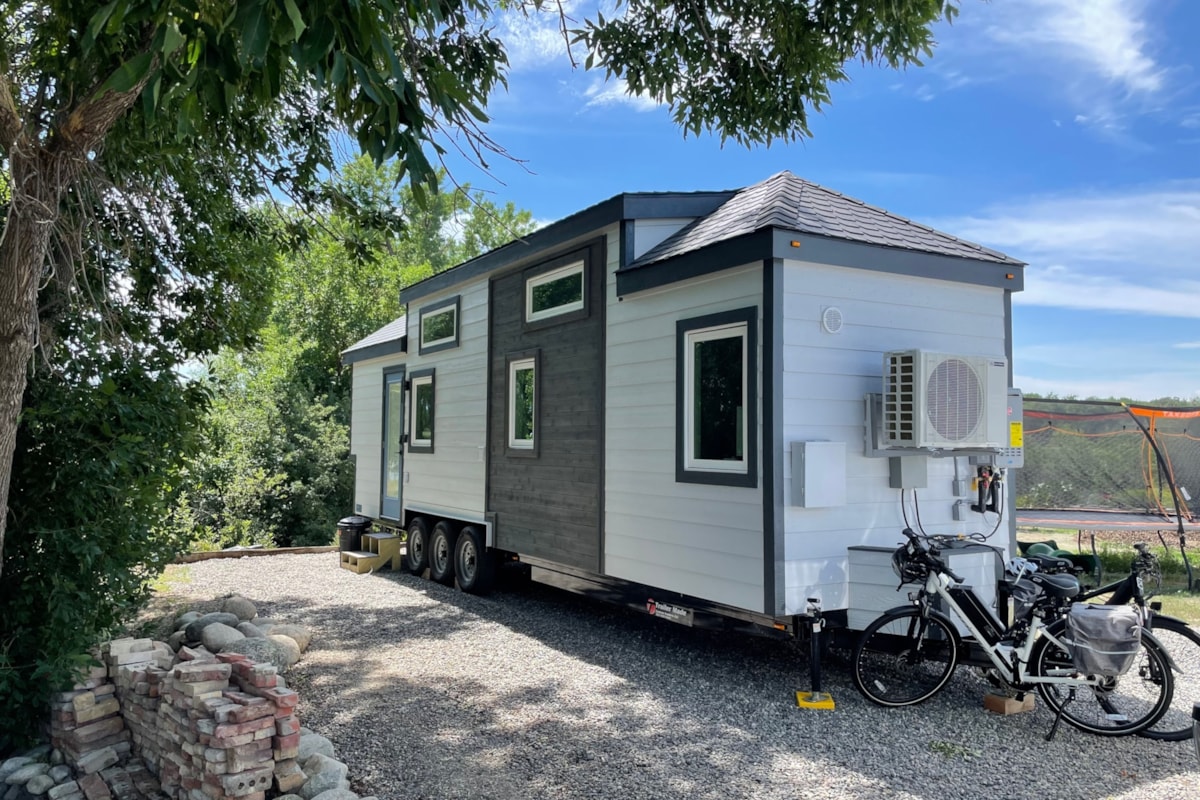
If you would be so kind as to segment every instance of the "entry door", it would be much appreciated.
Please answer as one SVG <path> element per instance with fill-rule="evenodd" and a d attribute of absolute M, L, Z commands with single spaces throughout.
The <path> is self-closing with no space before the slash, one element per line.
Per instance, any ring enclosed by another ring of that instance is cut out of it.
<path fill-rule="evenodd" d="M 404 370 L 384 374 L 383 462 L 381 516 L 388 519 L 399 520 L 401 513 L 401 496 L 403 481 L 404 382 Z"/>

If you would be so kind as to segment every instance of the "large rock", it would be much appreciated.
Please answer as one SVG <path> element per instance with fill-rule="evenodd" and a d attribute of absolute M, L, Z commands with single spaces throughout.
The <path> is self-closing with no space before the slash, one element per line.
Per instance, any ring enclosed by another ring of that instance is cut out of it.
<path fill-rule="evenodd" d="M 270 635 L 282 635 L 291 638 L 295 641 L 301 652 L 306 651 L 312 639 L 312 634 L 308 629 L 299 625 L 291 624 L 276 624 L 267 633 Z"/>
<path fill-rule="evenodd" d="M 281 651 L 286 659 L 289 668 L 299 661 L 301 653 L 298 645 L 295 640 L 288 636 L 271 633 L 266 638 L 279 646 Z"/>
<path fill-rule="evenodd" d="M 6 760 L 0 764 L 0 782 L 6 782 L 7 778 L 19 769 L 35 762 L 34 758 L 26 756 L 16 756 Z"/>
<path fill-rule="evenodd" d="M 173 651 L 177 652 L 186 642 L 186 632 L 183 630 L 177 630 L 168 637 L 167 643 Z"/>
<path fill-rule="evenodd" d="M 316 754 L 326 755 L 330 758 L 334 758 L 334 748 L 332 742 L 325 737 L 302 728 L 298 748 L 298 753 L 296 760 L 303 765 Z"/>
<path fill-rule="evenodd" d="M 246 638 L 244 634 L 229 625 L 221 623 L 211 623 L 202 630 L 202 641 L 205 647 L 212 652 L 219 653 L 226 647 Z"/>
<path fill-rule="evenodd" d="M 335 788 L 324 791 L 313 797 L 312 800 L 359 800 L 358 795 L 349 789 L 341 788 Z"/>
<path fill-rule="evenodd" d="M 222 605 L 222 611 L 236 615 L 240 621 L 248 621 L 254 619 L 257 615 L 257 610 L 254 604 L 246 598 L 236 595 L 226 599 Z"/>
<path fill-rule="evenodd" d="M 54 766 L 46 773 L 57 783 L 61 783 L 68 780 L 73 772 L 69 766 L 63 764 Z"/>
<path fill-rule="evenodd" d="M 188 641 L 193 642 L 201 641 L 202 633 L 207 626 L 218 623 L 234 628 L 240 621 L 236 615 L 224 612 L 211 612 L 188 624 L 185 629 Z"/>
<path fill-rule="evenodd" d="M 255 618 L 252 623 L 261 630 L 265 634 L 270 632 L 276 626 L 282 624 L 278 621 L 267 618 Z"/>
<path fill-rule="evenodd" d="M 288 658 L 279 645 L 266 638 L 243 638 L 228 645 L 223 652 L 240 653 L 259 663 L 267 663 L 276 666 L 280 672 L 285 671 L 288 666 Z"/>
<path fill-rule="evenodd" d="M 202 614 L 197 611 L 188 611 L 177 617 L 175 621 L 175 630 L 180 631 L 184 630 L 190 624 L 201 618 Z"/>
<path fill-rule="evenodd" d="M 42 774 L 32 777 L 25 786 L 25 791 L 31 795 L 37 797 L 46 794 L 51 788 L 55 786 L 55 781 L 47 774 Z"/>
<path fill-rule="evenodd" d="M 237 625 L 236 630 L 243 634 L 246 638 L 265 638 L 265 633 L 256 625 L 252 622 L 244 621 Z"/>
<path fill-rule="evenodd" d="M 7 776 L 5 780 L 8 785 L 22 785 L 26 784 L 33 778 L 39 775 L 45 774 L 51 767 L 45 763 L 30 763 L 20 767 Z"/>
<path fill-rule="evenodd" d="M 349 789 L 349 784 L 346 778 L 348 769 L 345 764 L 318 752 L 304 762 L 303 769 L 307 779 L 298 792 L 304 800 L 311 800 L 322 793 L 335 789 Z"/>

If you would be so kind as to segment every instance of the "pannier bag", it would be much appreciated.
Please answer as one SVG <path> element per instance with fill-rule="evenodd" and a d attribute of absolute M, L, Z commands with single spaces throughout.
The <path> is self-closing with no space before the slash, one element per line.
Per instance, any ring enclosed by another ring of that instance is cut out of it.
<path fill-rule="evenodd" d="M 1140 649 L 1141 625 L 1139 614 L 1133 607 L 1076 603 L 1071 606 L 1067 620 L 1067 628 L 1074 665 L 1081 673 L 1114 676 L 1122 675 L 1132 666 Z"/>

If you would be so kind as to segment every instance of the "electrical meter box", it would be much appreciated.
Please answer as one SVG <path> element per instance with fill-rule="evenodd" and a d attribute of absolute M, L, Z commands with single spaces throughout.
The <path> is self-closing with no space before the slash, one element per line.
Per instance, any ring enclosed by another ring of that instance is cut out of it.
<path fill-rule="evenodd" d="M 979 465 L 990 465 L 1000 469 L 1011 468 L 1020 468 L 1024 466 L 1023 392 L 1019 389 L 1011 388 L 1007 390 L 1007 416 L 1004 443 L 993 456 L 972 456 L 969 463 Z"/>

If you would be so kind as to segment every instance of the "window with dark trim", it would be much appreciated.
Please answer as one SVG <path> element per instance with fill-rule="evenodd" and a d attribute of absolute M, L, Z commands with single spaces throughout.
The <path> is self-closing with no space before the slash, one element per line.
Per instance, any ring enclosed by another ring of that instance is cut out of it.
<path fill-rule="evenodd" d="M 537 443 L 538 403 L 539 388 L 538 375 L 538 351 L 510 355 L 506 360 L 506 409 L 507 451 L 509 455 L 537 457 Z"/>
<path fill-rule="evenodd" d="M 585 263 L 581 260 L 527 279 L 525 283 L 525 318 L 527 322 L 535 322 L 544 319 L 583 310 L 585 306 Z"/>
<path fill-rule="evenodd" d="M 460 297 L 456 296 L 421 309 L 418 314 L 418 353 L 424 355 L 446 349 L 457 347 L 459 343 L 459 321 Z"/>
<path fill-rule="evenodd" d="M 686 482 L 751 487 L 757 485 L 757 358 L 756 343 L 757 309 L 747 308 L 679 321 L 677 325 L 677 481 Z"/>
<path fill-rule="evenodd" d="M 409 453 L 434 453 L 435 401 L 435 369 L 413 371 L 410 376 L 410 427 L 408 443 Z"/>

